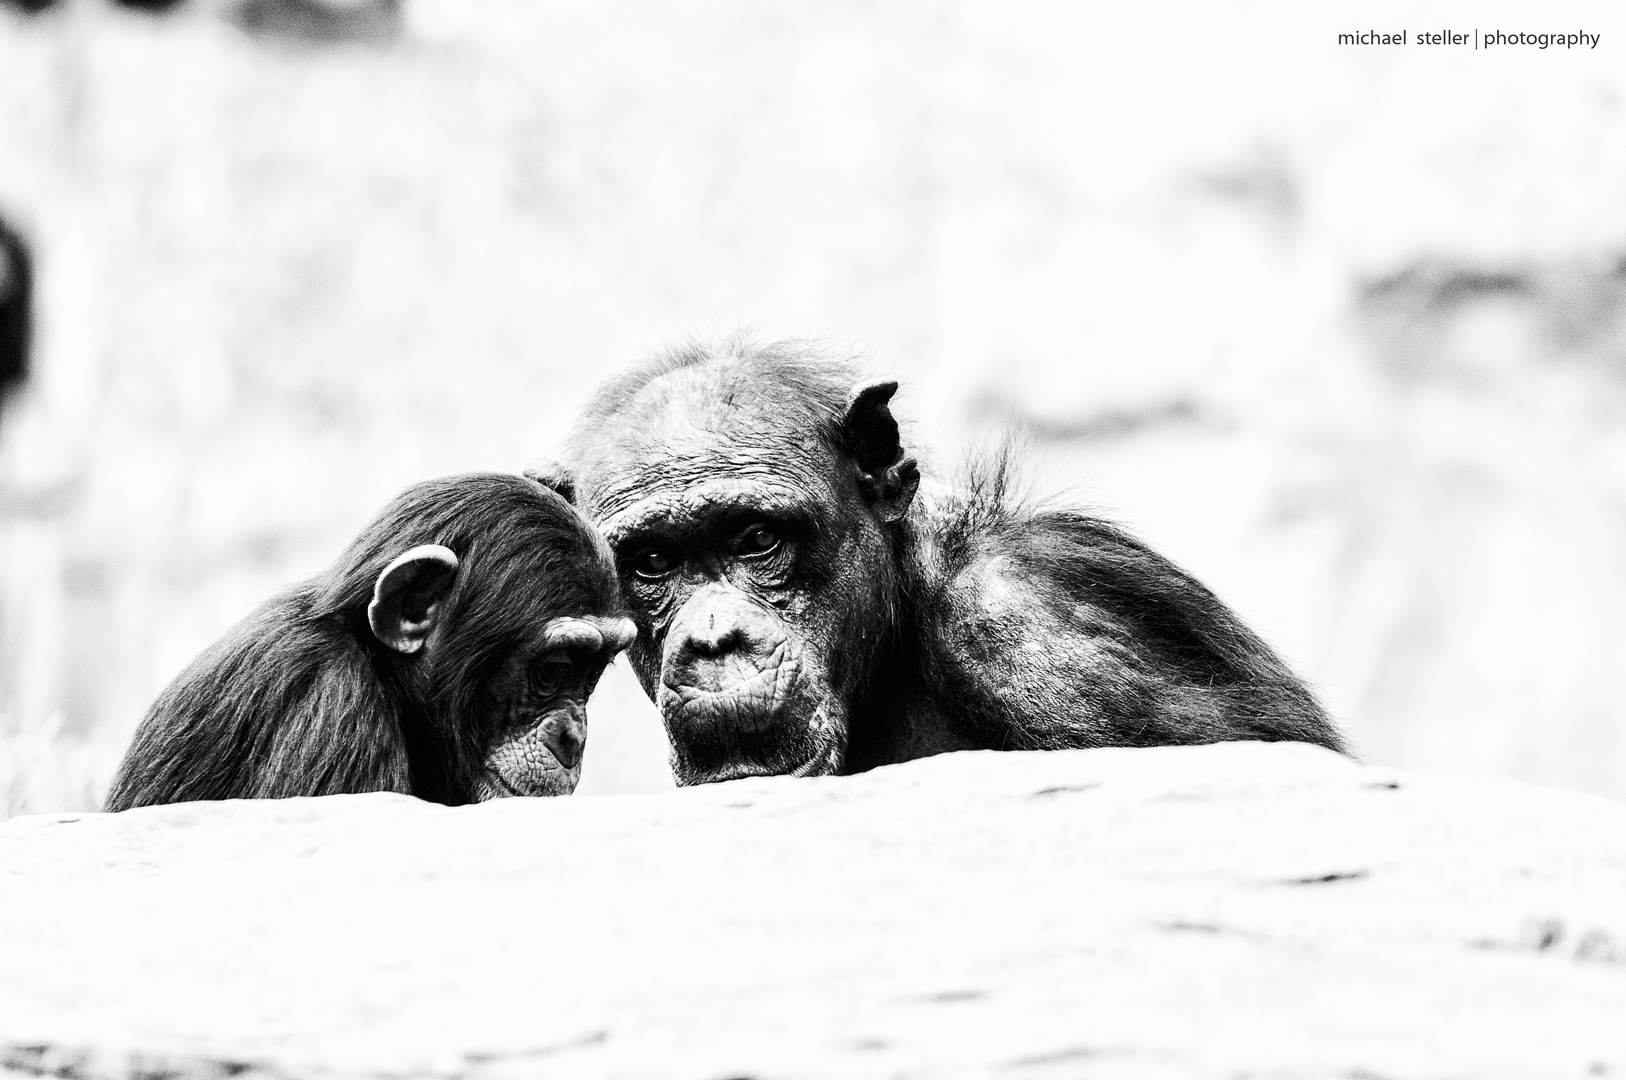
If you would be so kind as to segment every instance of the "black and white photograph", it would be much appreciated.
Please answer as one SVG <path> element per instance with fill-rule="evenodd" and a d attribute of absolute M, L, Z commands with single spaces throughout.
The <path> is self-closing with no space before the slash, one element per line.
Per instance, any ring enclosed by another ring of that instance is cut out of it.
<path fill-rule="evenodd" d="M 1610 0 L 1062 3 L 1058 0 L 0 0 L 0 1080 L 1071 1080 L 1585 1080 L 1626 1076 L 1626 13 Z"/>

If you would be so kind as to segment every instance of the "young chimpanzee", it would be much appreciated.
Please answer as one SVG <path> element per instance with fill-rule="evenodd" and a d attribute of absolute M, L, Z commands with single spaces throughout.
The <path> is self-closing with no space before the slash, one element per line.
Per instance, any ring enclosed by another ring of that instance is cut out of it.
<path fill-rule="evenodd" d="M 1027 749 L 1210 742 L 1231 739 L 1300 740 L 1342 750 L 1341 737 L 1305 685 L 1205 587 L 1151 550 L 1107 523 L 1077 512 L 1024 510 L 1007 499 L 1001 472 L 934 506 L 915 499 L 920 477 L 888 406 L 896 383 L 864 379 L 845 360 L 802 342 L 760 346 L 736 340 L 673 351 L 604 387 L 577 426 L 565 465 L 543 478 L 573 499 L 606 534 L 640 635 L 628 656 L 668 727 L 677 782 L 691 784 L 758 774 L 851 772 L 955 749 Z"/>
<path fill-rule="evenodd" d="M 453 805 L 503 796 L 568 794 L 576 787 L 585 735 L 585 702 L 607 663 L 634 638 L 634 626 L 622 613 L 613 566 L 604 543 L 562 497 L 528 478 L 474 473 L 420 483 L 397 497 L 326 572 L 275 597 L 200 656 L 160 696 L 142 721 L 113 783 L 106 810 L 182 801 L 395 791 Z"/>

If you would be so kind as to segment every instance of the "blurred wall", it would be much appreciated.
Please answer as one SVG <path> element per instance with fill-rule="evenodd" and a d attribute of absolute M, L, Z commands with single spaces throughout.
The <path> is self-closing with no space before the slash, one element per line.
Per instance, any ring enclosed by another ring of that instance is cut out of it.
<path fill-rule="evenodd" d="M 180 4 L 156 14 L 90 0 L 64 0 L 37 13 L 0 5 L 0 215 L 26 242 L 33 262 L 34 338 L 30 375 L 0 406 L 0 772 L 13 812 L 90 801 L 146 703 L 182 664 L 271 591 L 321 567 L 391 494 L 416 478 L 474 468 L 513 469 L 551 450 L 593 384 L 665 340 L 752 324 L 764 335 L 832 335 L 905 379 L 898 404 L 941 475 L 968 446 L 1020 430 L 1035 494 L 1084 502 L 1126 523 L 1208 582 L 1316 683 L 1370 760 L 1512 776 L 1626 796 L 1626 703 L 1612 672 L 1626 642 L 1626 312 L 1626 25 L 1607 5 L 1556 5 L 1541 19 L 1603 32 L 1598 50 L 1390 50 L 1336 46 L 1344 22 L 1532 29 L 1527 4 L 1447 8 L 1167 3 L 1103 12 L 1057 3 L 547 3 L 525 0 Z M 595 699 L 583 794 L 666 785 L 659 719 L 624 672 Z"/>

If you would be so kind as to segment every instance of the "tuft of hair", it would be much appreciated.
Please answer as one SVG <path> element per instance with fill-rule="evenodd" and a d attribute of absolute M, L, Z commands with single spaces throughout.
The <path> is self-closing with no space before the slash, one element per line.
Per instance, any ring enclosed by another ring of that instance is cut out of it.
<path fill-rule="evenodd" d="M 939 556 L 950 572 L 964 567 L 976 555 L 980 540 L 1004 532 L 1018 522 L 1039 512 L 1041 505 L 1017 467 L 1026 447 L 1019 432 L 1005 431 L 994 448 L 973 451 L 965 459 L 953 488 L 939 498 L 931 532 Z"/>

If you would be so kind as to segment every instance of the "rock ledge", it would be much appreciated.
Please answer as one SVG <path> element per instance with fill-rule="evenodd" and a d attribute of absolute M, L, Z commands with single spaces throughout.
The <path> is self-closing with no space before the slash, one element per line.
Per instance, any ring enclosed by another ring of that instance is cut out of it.
<path fill-rule="evenodd" d="M 1304 746 L 1235 744 L 1199 748 L 951 755 L 850 778 L 750 781 L 652 796 L 518 800 L 452 810 L 396 796 L 181 805 L 106 815 L 25 818 L 0 827 L 0 1075 L 92 1080 L 254 1077 L 723 1077 L 1041 1076 L 1500 1077 L 1626 1076 L 1626 808 L 1599 798 L 1507 784 L 1389 773 Z"/>

